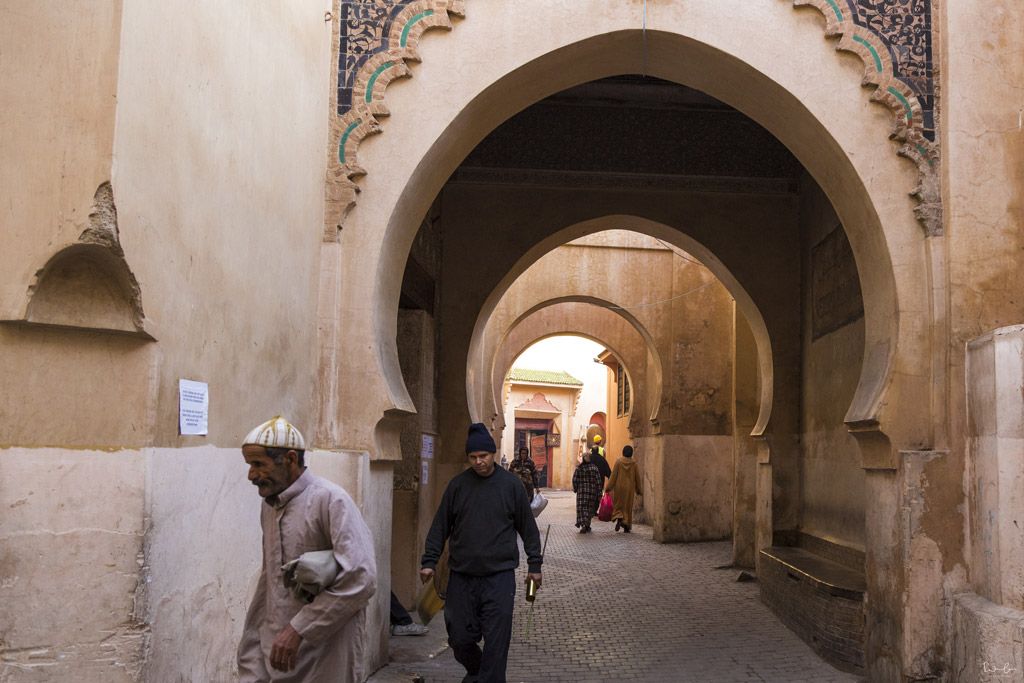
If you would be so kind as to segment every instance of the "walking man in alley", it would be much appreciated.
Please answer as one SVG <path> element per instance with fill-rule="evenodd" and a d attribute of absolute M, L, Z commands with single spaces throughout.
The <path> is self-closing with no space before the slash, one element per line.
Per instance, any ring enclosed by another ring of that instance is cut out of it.
<path fill-rule="evenodd" d="M 540 585 L 542 560 L 540 538 L 524 487 L 516 475 L 495 466 L 495 444 L 484 424 L 476 423 L 470 426 L 466 446 L 469 468 L 452 479 L 447 486 L 427 537 L 420 573 L 422 582 L 431 581 L 446 541 L 448 542 L 450 574 L 445 605 L 445 621 L 454 657 L 468 670 L 463 683 L 504 683 L 512 628 L 513 608 L 516 589 L 514 571 L 519 561 L 516 533 L 522 538 L 528 565 L 528 578 Z M 478 644 L 482 637 L 485 643 L 482 652 Z"/>
<path fill-rule="evenodd" d="M 248 612 L 238 654 L 239 680 L 243 683 L 283 682 L 304 683 L 332 682 L 361 683 L 365 678 L 363 668 L 366 607 L 375 590 L 377 578 L 372 537 L 354 501 L 340 486 L 312 474 L 304 465 L 304 441 L 300 431 L 279 415 L 255 428 L 246 437 L 241 451 L 248 468 L 248 478 L 264 500 L 260 517 L 263 534 L 262 569 Z"/>
<path fill-rule="evenodd" d="M 529 450 L 525 447 L 521 447 L 509 466 L 508 471 L 516 475 L 522 482 L 526 489 L 528 498 L 532 500 L 539 481 L 536 465 L 530 457 Z"/>

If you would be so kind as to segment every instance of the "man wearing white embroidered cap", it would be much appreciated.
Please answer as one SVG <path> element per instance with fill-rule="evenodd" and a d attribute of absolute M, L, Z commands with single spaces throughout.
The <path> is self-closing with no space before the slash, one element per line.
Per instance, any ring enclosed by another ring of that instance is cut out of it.
<path fill-rule="evenodd" d="M 304 465 L 305 444 L 301 433 L 280 415 L 256 427 L 245 438 L 241 451 L 249 469 L 248 478 L 265 501 L 260 510 L 263 534 L 263 566 L 247 616 L 238 654 L 239 679 L 244 683 L 269 682 L 361 682 L 366 678 L 362 669 L 366 607 L 376 588 L 376 568 L 371 534 L 352 498 L 340 486 L 312 474 Z M 283 567 L 309 552 L 332 550 L 337 573 L 328 585 L 313 587 L 317 594 L 304 597 Z"/>

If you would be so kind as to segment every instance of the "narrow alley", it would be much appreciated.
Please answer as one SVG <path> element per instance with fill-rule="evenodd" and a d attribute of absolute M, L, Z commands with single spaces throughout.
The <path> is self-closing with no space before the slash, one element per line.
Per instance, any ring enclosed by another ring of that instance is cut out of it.
<path fill-rule="evenodd" d="M 759 601 L 757 582 L 737 583 L 738 569 L 715 569 L 729 562 L 731 548 L 728 542 L 662 545 L 653 542 L 651 528 L 637 523 L 632 534 L 614 533 L 612 524 L 594 521 L 594 533 L 580 536 L 574 526 L 574 496 L 570 491 L 545 492 L 551 502 L 538 521 L 542 535 L 549 523 L 551 528 L 544 568 L 544 585 L 534 605 L 532 618 L 522 590 L 517 595 L 513 639 L 509 654 L 508 681 L 513 682 L 663 681 L 667 683 L 752 681 L 795 682 L 856 681 L 858 677 L 841 672 L 822 660 Z M 461 680 L 464 673 L 445 644 L 443 614 L 439 613 L 430 624 L 431 632 L 423 637 L 391 637 L 391 663 L 369 679 L 371 683 L 394 683 L 419 679 L 431 683 Z"/>

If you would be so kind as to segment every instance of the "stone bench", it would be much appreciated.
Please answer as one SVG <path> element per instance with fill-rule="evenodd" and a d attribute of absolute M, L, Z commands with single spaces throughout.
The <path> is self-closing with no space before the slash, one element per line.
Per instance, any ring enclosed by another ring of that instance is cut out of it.
<path fill-rule="evenodd" d="M 795 632 L 821 656 L 842 671 L 864 674 L 864 598 L 866 583 L 862 560 L 855 566 L 837 561 L 805 547 L 774 546 L 760 551 L 759 578 L 761 598 L 786 626 Z"/>

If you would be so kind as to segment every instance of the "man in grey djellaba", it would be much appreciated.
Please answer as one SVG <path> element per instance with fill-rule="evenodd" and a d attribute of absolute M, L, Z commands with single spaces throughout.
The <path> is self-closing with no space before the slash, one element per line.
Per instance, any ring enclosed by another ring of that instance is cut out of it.
<path fill-rule="evenodd" d="M 249 470 L 248 477 L 263 499 L 260 516 L 263 534 L 262 570 L 248 611 L 238 653 L 239 680 L 243 683 L 307 683 L 332 682 L 361 683 L 366 677 L 363 670 L 366 611 L 370 599 L 376 590 L 377 574 L 371 533 L 353 499 L 339 486 L 310 472 L 304 464 L 305 446 L 301 433 L 285 419 L 278 416 L 256 427 L 245 437 L 242 453 Z M 330 564 L 331 554 L 335 563 L 323 586 L 316 585 L 312 594 L 297 588 L 285 566 L 309 553 Z"/>

